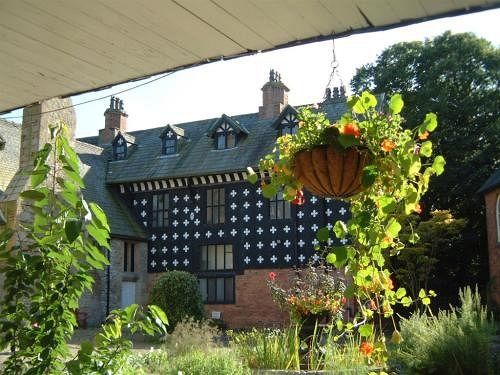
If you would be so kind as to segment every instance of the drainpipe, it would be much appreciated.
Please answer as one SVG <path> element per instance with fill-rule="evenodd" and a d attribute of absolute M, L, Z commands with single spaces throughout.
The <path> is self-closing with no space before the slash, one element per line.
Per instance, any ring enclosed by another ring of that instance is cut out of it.
<path fill-rule="evenodd" d="M 109 315 L 110 301 L 110 251 L 111 250 L 107 249 L 106 253 L 109 265 L 106 268 L 106 316 L 105 321 Z"/>

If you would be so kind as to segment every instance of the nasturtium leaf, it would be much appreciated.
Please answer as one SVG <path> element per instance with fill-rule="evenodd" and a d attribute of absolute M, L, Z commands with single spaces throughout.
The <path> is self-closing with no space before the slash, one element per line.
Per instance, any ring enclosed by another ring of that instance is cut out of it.
<path fill-rule="evenodd" d="M 321 228 L 317 231 L 316 236 L 317 239 L 322 242 L 326 242 L 329 238 L 329 229 L 326 227 L 322 227 L 324 228 Z"/>
<path fill-rule="evenodd" d="M 423 298 L 426 297 L 426 293 L 424 289 L 420 289 L 419 294 L 419 298 Z"/>
<path fill-rule="evenodd" d="M 23 198 L 24 198 L 32 200 L 37 201 L 43 200 L 46 196 L 45 194 L 39 191 L 35 190 L 26 190 L 19 195 Z"/>
<path fill-rule="evenodd" d="M 432 143 L 431 141 L 427 141 L 421 144 L 420 153 L 422 156 L 429 157 L 432 155 Z"/>
<path fill-rule="evenodd" d="M 430 305 L 431 301 L 429 297 L 426 297 L 422 298 L 422 304 L 426 306 L 429 305 Z"/>
<path fill-rule="evenodd" d="M 250 183 L 255 184 L 256 183 L 258 179 L 258 175 L 255 172 L 252 167 L 247 167 L 247 178 L 246 178 Z"/>
<path fill-rule="evenodd" d="M 402 287 L 400 287 L 396 292 L 396 298 L 400 299 L 404 297 L 406 294 L 406 289 Z"/>
<path fill-rule="evenodd" d="M 383 213 L 389 214 L 390 213 L 395 209 L 397 205 L 395 200 L 393 197 L 387 196 L 382 196 L 378 201 L 380 209 Z"/>
<path fill-rule="evenodd" d="M 340 239 L 344 238 L 347 234 L 347 227 L 345 223 L 343 221 L 339 220 L 334 224 L 333 231 L 335 233 L 336 237 Z"/>
<path fill-rule="evenodd" d="M 389 103 L 389 107 L 391 114 L 399 114 L 401 111 L 404 105 L 404 103 L 400 94 L 396 94 L 392 96 Z"/>
<path fill-rule="evenodd" d="M 413 155 L 417 157 L 411 162 L 411 163 L 408 174 L 410 175 L 408 176 L 413 176 L 417 174 L 420 170 L 421 166 L 421 163 L 418 157 L 419 156 Z"/>
<path fill-rule="evenodd" d="M 410 306 L 412 302 L 412 298 L 407 296 L 406 296 L 401 299 L 401 304 L 402 302 L 403 306 L 408 307 Z"/>
<path fill-rule="evenodd" d="M 432 113 L 427 113 L 423 124 L 425 125 L 425 129 L 430 132 L 434 131 L 436 128 L 438 124 L 437 123 L 437 118 L 436 114 Z"/>
<path fill-rule="evenodd" d="M 333 262 L 336 268 L 340 268 L 344 266 L 346 264 L 348 255 L 347 248 L 346 246 L 339 246 L 333 248 L 332 252 L 335 256 L 335 260 Z"/>
<path fill-rule="evenodd" d="M 352 111 L 356 113 L 361 114 L 365 113 L 366 111 L 361 102 L 360 98 L 357 96 L 353 96 L 348 99 L 348 105 L 352 110 Z"/>
<path fill-rule="evenodd" d="M 268 184 L 269 185 L 265 185 L 262 189 L 262 193 L 264 197 L 269 199 L 277 195 L 278 191 L 276 187 L 274 185 Z"/>
<path fill-rule="evenodd" d="M 82 225 L 82 221 L 77 219 L 70 219 L 68 220 L 67 220 L 64 227 L 67 240 L 71 243 L 72 243 L 77 239 L 81 232 Z"/>
<path fill-rule="evenodd" d="M 365 325 L 361 325 L 358 329 L 358 331 L 361 337 L 369 337 L 372 335 L 373 331 L 373 325 L 371 324 L 363 324 Z"/>
<path fill-rule="evenodd" d="M 399 223 L 395 218 L 391 218 L 387 224 L 385 228 L 385 233 L 392 238 L 398 237 L 397 236 L 398 234 L 401 229 L 401 225 Z"/>
<path fill-rule="evenodd" d="M 334 253 L 329 253 L 326 257 L 326 262 L 329 264 L 334 264 L 336 260 L 336 257 Z"/>
<path fill-rule="evenodd" d="M 363 170 L 362 179 L 362 183 L 363 187 L 367 188 L 371 186 L 375 181 L 379 173 L 377 167 L 373 165 L 368 165 L 370 166 L 366 166 Z"/>
<path fill-rule="evenodd" d="M 375 96 L 367 91 L 364 91 L 362 94 L 360 99 L 363 104 L 365 108 L 374 108 L 377 104 L 377 100 Z"/>
<path fill-rule="evenodd" d="M 341 134 L 337 136 L 337 139 L 342 147 L 345 149 L 356 145 L 360 145 L 360 139 L 350 135 Z"/>
<path fill-rule="evenodd" d="M 444 171 L 444 167 L 446 163 L 444 157 L 440 155 L 435 157 L 432 167 L 435 171 L 437 176 L 438 175 L 441 175 Z"/>

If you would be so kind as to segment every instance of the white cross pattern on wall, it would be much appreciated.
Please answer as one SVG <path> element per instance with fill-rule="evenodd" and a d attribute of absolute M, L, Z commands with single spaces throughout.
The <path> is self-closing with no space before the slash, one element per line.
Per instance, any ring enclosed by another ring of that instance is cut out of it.
<path fill-rule="evenodd" d="M 183 222 L 184 226 L 186 226 L 187 227 L 189 223 L 189 222 L 186 218 Z"/>
<path fill-rule="evenodd" d="M 327 243 L 329 246 L 333 244 L 333 240 L 330 238 L 328 238 Z"/>
<path fill-rule="evenodd" d="M 237 230 L 233 228 L 230 233 L 233 237 L 237 234 Z"/>
<path fill-rule="evenodd" d="M 218 232 L 219 237 L 223 237 L 224 233 L 224 232 L 221 228 Z"/>
<path fill-rule="evenodd" d="M 185 207 L 183 210 L 184 213 L 186 214 L 190 211 L 188 207 Z"/>
<path fill-rule="evenodd" d="M 315 218 L 318 214 L 319 213 L 315 210 L 314 209 L 311 213 L 311 217 L 312 216 Z"/>
<path fill-rule="evenodd" d="M 276 234 L 275 233 L 277 230 L 273 225 L 270 229 L 270 231 L 272 234 Z"/>
<path fill-rule="evenodd" d="M 194 234 L 194 236 L 197 240 L 200 236 L 200 234 L 197 230 Z"/>
<path fill-rule="evenodd" d="M 162 252 L 165 253 L 166 253 L 168 249 L 167 248 L 165 245 L 162 249 Z"/>
<path fill-rule="evenodd" d="M 145 199 L 144 198 L 141 202 L 141 203 L 144 207 L 147 203 L 147 200 Z"/>
<path fill-rule="evenodd" d="M 198 193 L 194 196 L 195 200 L 199 200 L 201 198 L 199 194 Z"/>
<path fill-rule="evenodd" d="M 183 263 L 185 267 L 187 267 L 189 263 L 189 261 L 186 257 L 186 259 L 184 259 Z"/>
<path fill-rule="evenodd" d="M 173 199 L 173 200 L 176 204 L 177 202 L 179 199 L 179 198 L 176 194 Z"/>
<path fill-rule="evenodd" d="M 167 234 L 165 233 L 163 233 L 162 238 L 164 240 L 168 239 L 167 238 Z"/>
<path fill-rule="evenodd" d="M 263 204 L 262 201 L 258 200 L 260 201 L 257 201 L 256 206 L 259 208 L 261 208 Z"/>
<path fill-rule="evenodd" d="M 183 248 L 184 253 L 185 252 L 188 252 L 189 250 L 188 244 L 187 246 L 186 244 Z"/>
<path fill-rule="evenodd" d="M 330 222 L 327 224 L 327 228 L 330 230 L 332 230 L 333 226 Z"/>
<path fill-rule="evenodd" d="M 156 268 L 155 267 L 157 263 L 156 264 L 155 260 L 152 260 L 150 264 L 152 268 Z"/>
<path fill-rule="evenodd" d="M 209 238 L 211 237 L 212 233 L 208 230 L 206 233 L 206 237 Z"/>
<path fill-rule="evenodd" d="M 151 240 L 154 241 L 155 241 L 157 237 L 156 236 L 154 233 L 151 237 Z"/>
<path fill-rule="evenodd" d="M 245 243 L 243 247 L 247 250 L 251 247 L 249 243 L 250 242 L 245 242 Z"/>
<path fill-rule="evenodd" d="M 259 227 L 256 232 L 260 235 L 263 233 L 263 229 L 260 227 Z"/>
<path fill-rule="evenodd" d="M 168 263 L 165 259 L 162 261 L 162 264 L 165 269 Z"/>
<path fill-rule="evenodd" d="M 232 223 L 235 223 L 237 220 L 236 216 L 233 215 L 230 220 L 231 220 Z"/>
<path fill-rule="evenodd" d="M 198 214 L 200 211 L 200 210 L 199 206 L 195 206 L 194 211 L 194 212 Z"/>
<path fill-rule="evenodd" d="M 172 249 L 173 252 L 176 253 L 178 252 L 178 247 L 176 246 L 175 245 Z"/>
<path fill-rule="evenodd" d="M 302 247 L 306 244 L 305 243 L 302 239 L 300 239 L 297 244 L 300 246 L 298 247 Z"/>
<path fill-rule="evenodd" d="M 304 262 L 305 258 L 306 259 L 304 255 L 302 254 L 300 254 L 300 256 L 298 258 L 300 262 Z"/>
<path fill-rule="evenodd" d="M 234 198 L 237 194 L 237 192 L 233 189 L 230 193 L 230 195 Z"/>
<path fill-rule="evenodd" d="M 145 211 L 143 210 L 141 213 L 141 215 L 143 218 L 147 215 Z"/>
<path fill-rule="evenodd" d="M 297 215 L 301 220 L 302 218 L 304 215 L 305 214 L 301 211 L 299 211 L 298 210 Z"/>
<path fill-rule="evenodd" d="M 340 242 L 344 245 L 349 241 L 345 238 L 341 239 Z"/>
<path fill-rule="evenodd" d="M 261 248 L 265 245 L 260 241 L 259 241 L 256 246 L 260 249 L 258 250 L 263 249 Z"/>
<path fill-rule="evenodd" d="M 313 195 L 310 200 L 314 205 L 316 203 L 318 199 L 317 200 L 316 196 Z"/>
<path fill-rule="evenodd" d="M 186 196 L 185 194 L 183 198 L 185 202 L 188 202 L 189 198 L 190 197 L 186 194 Z"/>
<path fill-rule="evenodd" d="M 249 233 L 250 235 L 250 230 L 248 228 L 244 228 L 246 229 L 242 232 L 246 235 L 244 236 L 248 236 Z"/>
<path fill-rule="evenodd" d="M 277 259 L 275 255 L 272 255 L 270 259 L 272 263 L 275 263 Z"/>
<path fill-rule="evenodd" d="M 167 135 L 168 138 L 171 138 L 173 136 L 173 132 L 170 130 L 169 130 L 166 135 Z"/>
<path fill-rule="evenodd" d="M 174 266 L 174 267 L 178 267 L 176 266 L 180 263 L 176 260 L 178 259 L 174 259 L 172 263 Z"/>
<path fill-rule="evenodd" d="M 177 220 L 173 220 L 175 221 L 172 221 L 172 225 L 175 227 L 180 224 L 179 223 Z"/>
<path fill-rule="evenodd" d="M 251 206 L 250 205 L 246 200 L 245 203 L 243 205 L 244 208 L 247 209 Z"/>
<path fill-rule="evenodd" d="M 157 249 L 154 247 L 153 246 L 150 250 L 151 254 L 155 255 L 154 254 L 156 253 Z"/>
<path fill-rule="evenodd" d="M 133 201 L 133 205 L 136 206 L 138 202 L 134 199 Z"/>
<path fill-rule="evenodd" d="M 284 243 L 283 242 L 284 246 L 288 248 L 291 244 L 291 243 L 287 238 Z"/>
<path fill-rule="evenodd" d="M 256 191 L 258 195 L 261 195 L 262 191 L 263 190 L 259 187 Z"/>
<path fill-rule="evenodd" d="M 284 259 L 287 263 L 290 262 L 291 258 L 289 254 L 286 254 L 284 258 Z"/>
<path fill-rule="evenodd" d="M 265 259 L 261 256 L 260 255 L 257 259 L 257 261 L 261 264 L 264 260 Z"/>
<path fill-rule="evenodd" d="M 302 232 L 305 228 L 304 229 L 303 225 L 299 225 L 297 228 L 297 229 L 301 234 Z"/>
<path fill-rule="evenodd" d="M 233 202 L 230 206 L 231 209 L 234 210 L 237 208 L 237 205 Z"/>
<path fill-rule="evenodd" d="M 123 139 L 121 138 L 119 138 L 117 142 L 120 146 L 121 145 L 123 144 Z"/>
<path fill-rule="evenodd" d="M 276 241 L 273 240 L 270 244 L 270 246 L 274 249 L 277 245 Z"/>
<path fill-rule="evenodd" d="M 320 259 L 320 258 L 316 252 L 312 257 L 315 263 L 316 262 Z"/>
<path fill-rule="evenodd" d="M 249 192 L 248 188 L 247 190 L 246 188 L 243 192 L 244 195 L 247 196 L 248 196 Z"/>
<path fill-rule="evenodd" d="M 339 213 L 343 216 L 347 211 L 344 207 L 341 207 L 340 211 L 339 209 Z"/>
<path fill-rule="evenodd" d="M 319 242 L 316 238 L 310 243 L 314 246 L 315 246 L 319 244 Z"/>
<path fill-rule="evenodd" d="M 194 222 L 197 227 L 200 223 L 200 220 L 197 218 Z"/>
<path fill-rule="evenodd" d="M 246 264 L 250 264 L 249 263 L 251 260 L 247 255 L 244 259 L 244 260 Z"/>
<path fill-rule="evenodd" d="M 333 212 L 329 207 L 325 212 L 325 213 L 328 217 L 331 216 L 331 215 Z"/>
<path fill-rule="evenodd" d="M 286 234 L 287 232 L 288 234 L 291 229 L 287 224 L 284 228 L 283 226 L 283 230 Z"/>
<path fill-rule="evenodd" d="M 311 231 L 312 229 L 315 233 L 317 231 L 319 227 L 318 228 L 317 224 L 313 224 L 311 227 Z"/>
<path fill-rule="evenodd" d="M 258 221 L 261 221 L 263 218 L 262 214 L 259 213 L 256 217 Z"/>
<path fill-rule="evenodd" d="M 173 215 L 177 215 L 179 211 L 177 208 L 175 208 L 171 211 L 175 214 Z"/>
<path fill-rule="evenodd" d="M 174 233 L 172 236 L 173 239 L 176 240 L 177 240 L 178 236 L 179 237 L 177 233 Z"/>
<path fill-rule="evenodd" d="M 243 218 L 244 221 L 247 222 L 251 219 L 250 218 L 248 215 L 245 215 Z"/>

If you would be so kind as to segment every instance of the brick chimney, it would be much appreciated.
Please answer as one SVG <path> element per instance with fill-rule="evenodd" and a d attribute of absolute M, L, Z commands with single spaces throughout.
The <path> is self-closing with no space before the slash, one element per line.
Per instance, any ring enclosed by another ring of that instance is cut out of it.
<path fill-rule="evenodd" d="M 25 167 L 32 167 L 36 153 L 43 147 L 45 143 L 50 141 L 50 133 L 48 125 L 59 120 L 65 122 L 68 128 L 70 139 L 73 140 L 76 126 L 76 115 L 70 98 L 60 99 L 62 98 L 53 98 L 25 107 L 23 111 L 23 117 L 21 131 L 21 145 L 19 166 L 21 169 Z"/>
<path fill-rule="evenodd" d="M 289 89 L 281 82 L 281 76 L 278 72 L 271 69 L 269 76 L 269 81 L 262 87 L 263 97 L 263 105 L 259 109 L 259 119 L 270 119 L 278 117 L 282 110 L 288 103 L 288 93 Z"/>
<path fill-rule="evenodd" d="M 121 100 L 117 97 L 112 96 L 110 100 L 110 105 L 104 113 L 105 119 L 105 125 L 104 129 L 99 130 L 99 145 L 110 144 L 115 137 L 118 131 L 126 132 L 127 128 L 127 122 L 128 114 L 124 111 L 123 100 Z"/>

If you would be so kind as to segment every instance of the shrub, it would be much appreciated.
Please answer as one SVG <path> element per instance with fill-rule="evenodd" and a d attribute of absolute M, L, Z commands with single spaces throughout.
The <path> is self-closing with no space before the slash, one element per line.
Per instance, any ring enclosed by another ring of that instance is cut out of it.
<path fill-rule="evenodd" d="M 473 294 L 469 286 L 459 292 L 461 304 L 460 308 L 451 307 L 450 311 L 440 311 L 437 316 L 430 316 L 423 314 L 415 314 L 410 318 L 401 320 L 401 334 L 403 341 L 397 350 L 392 351 L 390 365 L 396 368 L 400 368 L 404 373 L 469 374 L 492 374 L 494 370 L 493 358 L 491 354 L 491 343 L 495 330 L 494 322 L 489 319 L 486 308 L 481 305 L 480 297 L 477 288 Z"/>
<path fill-rule="evenodd" d="M 169 355 L 174 356 L 183 355 L 190 351 L 196 350 L 204 352 L 207 352 L 217 346 L 214 340 L 214 337 L 219 334 L 218 329 L 205 320 L 201 321 L 197 321 L 191 317 L 185 318 L 179 322 L 174 330 L 171 334 L 166 335 L 164 348 Z"/>
<path fill-rule="evenodd" d="M 244 366 L 234 352 L 227 348 L 212 350 L 208 352 L 204 352 L 196 350 L 189 352 L 184 355 L 174 359 L 167 374 L 176 375 L 180 373 L 192 375 L 243 375 L 250 374 L 248 367 Z"/>
<path fill-rule="evenodd" d="M 197 280 L 195 276 L 189 273 L 182 271 L 168 271 L 157 279 L 152 289 L 150 297 L 151 303 L 158 305 L 166 312 L 169 320 L 168 332 L 172 332 L 175 328 L 176 324 L 186 317 L 192 317 L 197 320 L 203 319 L 204 315 L 204 310 L 202 298 L 199 289 Z"/>

